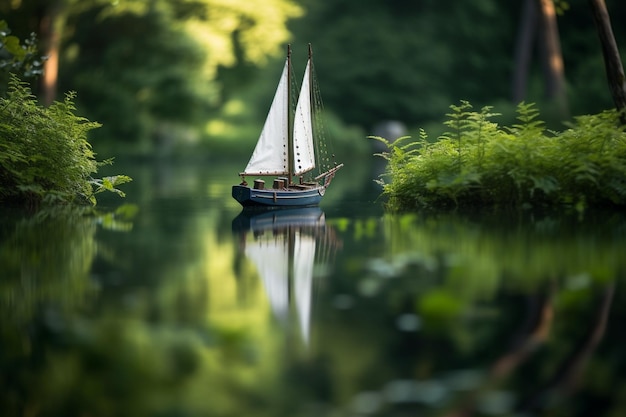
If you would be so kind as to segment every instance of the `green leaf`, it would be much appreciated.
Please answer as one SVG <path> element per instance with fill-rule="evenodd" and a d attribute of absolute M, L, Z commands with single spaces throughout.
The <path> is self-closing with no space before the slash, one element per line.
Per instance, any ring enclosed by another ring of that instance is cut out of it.
<path fill-rule="evenodd" d="M 4 48 L 10 53 L 20 60 L 24 58 L 26 51 L 21 47 L 19 38 L 10 35 L 5 38 L 3 44 Z"/>

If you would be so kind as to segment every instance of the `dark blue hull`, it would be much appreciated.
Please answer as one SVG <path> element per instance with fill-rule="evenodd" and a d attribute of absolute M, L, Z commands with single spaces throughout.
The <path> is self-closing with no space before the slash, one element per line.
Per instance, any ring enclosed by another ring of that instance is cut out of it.
<path fill-rule="evenodd" d="M 300 190 L 294 189 L 285 190 L 265 189 L 256 189 L 240 185 L 234 185 L 232 188 L 232 197 L 245 207 L 302 207 L 319 205 L 325 190 L 323 186 L 307 189 Z"/>

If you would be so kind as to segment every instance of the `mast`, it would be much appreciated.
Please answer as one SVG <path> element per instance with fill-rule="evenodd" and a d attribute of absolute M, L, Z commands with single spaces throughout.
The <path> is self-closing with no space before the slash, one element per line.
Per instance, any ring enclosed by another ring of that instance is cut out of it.
<path fill-rule="evenodd" d="M 312 47 L 311 43 L 308 43 L 308 52 L 309 78 L 309 95 L 310 105 L 311 113 L 310 111 L 311 123 L 311 134 L 313 138 L 313 145 L 315 148 L 315 128 L 313 119 L 314 115 L 315 103 L 314 93 L 313 82 L 312 54 Z M 319 166 L 317 159 L 317 151 L 313 159 L 315 164 Z"/>
<path fill-rule="evenodd" d="M 287 60 L 288 64 L 287 79 L 287 113 L 288 126 L 287 147 L 288 161 L 287 165 L 288 177 L 288 185 L 292 185 L 294 158 L 293 151 L 293 115 L 291 109 L 291 87 L 292 83 L 291 79 L 292 75 L 291 52 L 291 45 L 287 44 Z"/>

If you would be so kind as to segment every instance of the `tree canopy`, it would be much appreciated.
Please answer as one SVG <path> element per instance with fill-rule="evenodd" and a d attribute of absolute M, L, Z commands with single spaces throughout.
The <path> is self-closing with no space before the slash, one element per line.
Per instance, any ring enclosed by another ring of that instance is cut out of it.
<path fill-rule="evenodd" d="M 550 103 L 546 87 L 540 23 L 528 25 L 522 18 L 522 2 L 503 2 L 491 0 L 443 2 L 432 0 L 409 2 L 373 0 L 340 0 L 329 2 L 310 0 L 92 0 L 58 0 L 51 2 L 25 0 L 0 4 L 0 10 L 24 39 L 32 31 L 47 33 L 41 29 L 47 18 L 55 18 L 60 35 L 59 91 L 75 90 L 88 116 L 105 124 L 98 134 L 131 141 L 158 136 L 165 126 L 203 123 L 226 103 L 225 98 L 244 93 L 248 102 L 256 102 L 250 94 L 265 95 L 264 89 L 248 87 L 271 80 L 272 58 L 282 56 L 284 43 L 313 44 L 326 106 L 346 122 L 369 129 L 379 120 L 396 119 L 412 127 L 439 120 L 451 103 L 466 99 L 478 106 L 489 105 L 508 106 L 511 116 L 519 98 L 541 104 L 543 114 L 550 116 Z M 572 115 L 597 112 L 612 107 L 604 73 L 601 50 L 588 3 L 582 0 L 555 1 L 568 107 Z M 516 39 L 521 29 L 527 30 L 531 44 L 524 91 L 513 98 L 513 77 L 518 64 L 515 60 Z M 615 0 L 606 0 L 613 22 L 626 20 L 626 3 Z M 615 23 L 613 28 L 618 46 L 626 45 L 626 28 Z"/>
<path fill-rule="evenodd" d="M 91 118 L 104 121 L 103 135 L 134 140 L 145 138 L 160 130 L 163 123 L 188 123 L 218 104 L 220 85 L 217 75 L 218 68 L 244 63 L 262 66 L 270 56 L 278 54 L 289 35 L 285 21 L 301 14 L 301 8 L 288 0 L 257 1 L 257 6 L 246 0 L 148 0 L 59 0 L 43 4 L 36 0 L 23 1 L 0 6 L 0 10 L 19 22 L 21 27 L 43 34 L 42 45 L 50 57 L 59 56 L 59 89 L 79 91 L 79 102 Z M 47 67 L 42 89 L 56 83 L 57 79 L 45 80 L 55 68 Z"/>
<path fill-rule="evenodd" d="M 490 0 L 443 2 L 436 1 L 398 2 L 343 0 L 331 2 L 300 0 L 307 11 L 306 16 L 294 22 L 292 26 L 297 38 L 317 43 L 317 65 L 323 84 L 333 86 L 325 100 L 348 121 L 370 127 L 373 122 L 383 119 L 397 119 L 414 126 L 440 118 L 450 104 L 463 99 L 479 105 L 508 104 L 512 114 L 517 101 L 513 100 L 512 85 L 514 70 L 517 32 L 521 29 L 523 1 L 505 2 Z M 587 2 L 580 0 L 556 2 L 557 20 L 564 65 L 565 88 L 571 114 L 598 112 L 611 107 L 611 98 L 606 86 L 600 45 Z M 536 22 L 530 29 L 531 45 L 527 70 L 528 82 L 522 96 L 515 99 L 545 103 L 549 114 L 550 104 L 544 79 L 543 41 L 540 37 L 541 25 Z M 626 19 L 626 4 L 615 0 L 606 1 L 613 23 Z M 626 46 L 626 29 L 614 23 L 613 28 L 618 45 Z"/>

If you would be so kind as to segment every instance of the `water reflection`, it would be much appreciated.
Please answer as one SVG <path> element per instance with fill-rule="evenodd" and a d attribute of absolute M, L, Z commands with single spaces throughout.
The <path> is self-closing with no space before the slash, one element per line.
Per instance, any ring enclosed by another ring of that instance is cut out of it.
<path fill-rule="evenodd" d="M 309 344 L 311 314 L 314 285 L 314 279 L 321 279 L 328 270 L 328 265 L 340 243 L 333 228 L 326 225 L 324 212 L 318 207 L 262 211 L 245 209 L 232 221 L 233 232 L 237 235 L 241 250 L 247 259 L 254 264 L 261 280 L 275 317 L 285 328 L 289 328 L 290 308 L 294 308 L 297 318 L 302 339 L 305 344 Z"/>
<path fill-rule="evenodd" d="M 582 218 L 575 213 L 542 213 L 416 214 L 385 217 L 380 224 L 386 246 L 378 256 L 369 256 L 361 276 L 349 291 L 341 290 L 353 299 L 350 314 L 336 315 L 329 323 L 350 329 L 353 349 L 365 357 L 378 354 L 396 361 L 373 365 L 365 372 L 359 370 L 350 377 L 351 381 L 369 379 L 370 384 L 359 384 L 351 401 L 353 411 L 370 415 L 401 416 L 406 409 L 449 416 L 488 415 L 547 415 L 556 411 L 570 415 L 584 415 L 588 407 L 594 407 L 594 415 L 607 415 L 623 408 L 613 403 L 610 386 L 623 378 L 623 368 L 609 368 L 625 359 L 618 351 L 624 340 L 618 328 L 626 293 L 620 290 L 626 268 L 626 219 L 623 213 L 609 212 L 587 212 Z M 395 324 L 396 330 L 379 326 L 377 349 L 363 354 L 365 345 L 355 323 L 375 319 L 369 311 L 376 311 L 386 322 Z M 401 324 L 412 316 L 412 327 Z M 335 366 L 344 367 L 338 359 Z"/>
<path fill-rule="evenodd" d="M 16 210 L 2 210 L 0 218 L 0 307 L 5 310 L 6 316 L 21 322 L 30 320 L 42 306 L 53 307 L 70 311 L 79 308 L 98 293 L 100 287 L 91 278 L 91 268 L 97 253 L 96 232 L 98 228 L 116 231 L 124 231 L 132 229 L 132 218 L 136 212 L 136 207 L 129 205 L 123 205 L 111 212 L 99 212 L 89 207 L 60 206 L 43 208 L 35 213 L 26 213 Z"/>
<path fill-rule="evenodd" d="M 131 225 L 69 212 L 35 217 L 0 215 L 0 416 L 234 416 L 397 417 L 410 415 L 545 416 L 623 415 L 626 410 L 622 387 L 626 372 L 625 338 L 620 326 L 626 314 L 625 274 L 626 270 L 626 215 L 618 212 L 558 213 L 475 213 L 384 215 L 357 192 L 344 201 L 325 200 L 323 209 L 239 214 L 240 206 L 228 204 L 231 179 L 217 177 L 231 168 L 219 166 L 205 172 L 189 166 L 169 170 L 175 187 L 150 188 L 152 173 L 147 167 L 133 167 L 147 170 L 145 176 L 130 172 L 138 191 L 129 195 L 140 208 Z"/>

